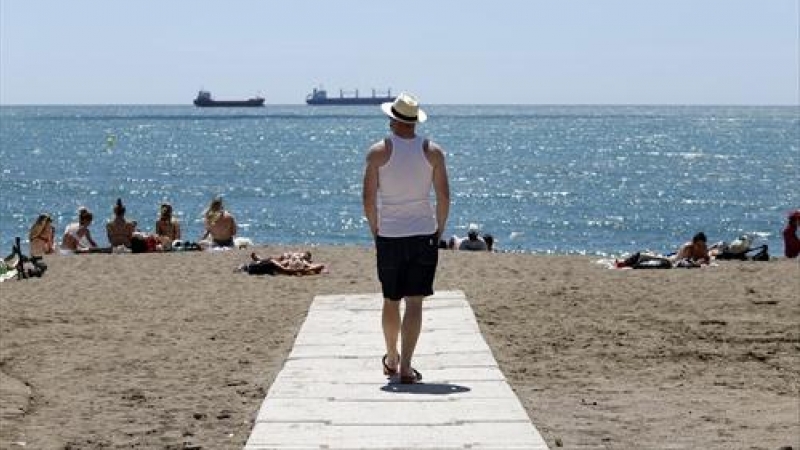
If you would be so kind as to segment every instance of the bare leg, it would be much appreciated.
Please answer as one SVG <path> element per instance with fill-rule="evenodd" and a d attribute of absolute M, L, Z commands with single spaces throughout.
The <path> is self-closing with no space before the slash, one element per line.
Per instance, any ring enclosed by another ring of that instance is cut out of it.
<path fill-rule="evenodd" d="M 422 302 L 424 297 L 420 296 L 406 297 L 405 311 L 403 316 L 401 337 L 402 345 L 402 351 L 400 363 L 400 376 L 413 375 L 411 363 L 417 342 L 421 331 L 422 315 Z"/>
<path fill-rule="evenodd" d="M 400 313 L 399 311 L 400 301 L 392 301 L 388 299 L 384 299 L 382 314 L 382 326 L 384 335 L 387 357 L 386 362 L 389 367 L 395 368 L 399 361 L 399 353 L 397 347 L 398 338 L 400 331 Z"/>

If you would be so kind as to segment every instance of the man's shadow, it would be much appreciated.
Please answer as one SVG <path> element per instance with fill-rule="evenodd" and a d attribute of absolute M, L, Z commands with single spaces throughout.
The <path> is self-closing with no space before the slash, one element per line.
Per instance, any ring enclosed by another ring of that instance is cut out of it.
<path fill-rule="evenodd" d="M 429 383 L 419 382 L 411 384 L 402 384 L 398 382 L 390 382 L 380 388 L 383 392 L 400 393 L 422 394 L 441 395 L 447 395 L 464 393 L 472 390 L 468 387 L 454 384 L 440 383 Z"/>

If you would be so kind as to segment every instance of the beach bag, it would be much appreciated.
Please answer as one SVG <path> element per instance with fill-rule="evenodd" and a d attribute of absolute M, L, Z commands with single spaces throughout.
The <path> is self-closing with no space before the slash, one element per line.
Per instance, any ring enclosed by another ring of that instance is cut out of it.
<path fill-rule="evenodd" d="M 131 253 L 143 253 L 147 252 L 147 242 L 145 238 L 139 235 L 134 235 L 131 239 Z"/>
<path fill-rule="evenodd" d="M 159 250 L 160 241 L 158 237 L 150 235 L 134 234 L 131 239 L 131 253 L 139 253 L 154 252 Z"/>
<path fill-rule="evenodd" d="M 30 257 L 30 261 L 33 266 L 33 271 L 39 275 L 35 275 L 41 277 L 46 271 L 48 267 L 41 257 Z"/>
<path fill-rule="evenodd" d="M 750 248 L 752 241 L 748 236 L 743 235 L 738 238 L 732 241 L 727 247 L 725 251 L 732 254 L 742 254 L 747 252 Z"/>
<path fill-rule="evenodd" d="M 760 247 L 758 252 L 754 254 L 751 258 L 752 261 L 769 261 L 770 259 L 768 252 L 768 245 L 765 244 Z"/>
<path fill-rule="evenodd" d="M 155 236 L 150 235 L 152 236 L 148 236 L 145 238 L 146 250 L 148 252 L 153 252 L 157 251 L 160 244 L 160 243 L 159 239 Z"/>
<path fill-rule="evenodd" d="M 746 260 L 747 256 L 746 253 L 750 250 L 751 240 L 748 236 L 744 235 L 732 241 L 730 244 L 722 246 L 722 252 L 717 257 L 717 259 L 726 260 Z"/>
<path fill-rule="evenodd" d="M 15 243 L 12 247 L 12 254 L 3 259 L 3 265 L 6 269 L 1 272 L 4 273 L 15 268 L 17 272 L 17 279 L 25 279 L 35 277 L 42 277 L 48 267 L 44 262 L 41 257 L 32 257 L 25 255 L 21 252 L 20 237 L 15 237 Z"/>

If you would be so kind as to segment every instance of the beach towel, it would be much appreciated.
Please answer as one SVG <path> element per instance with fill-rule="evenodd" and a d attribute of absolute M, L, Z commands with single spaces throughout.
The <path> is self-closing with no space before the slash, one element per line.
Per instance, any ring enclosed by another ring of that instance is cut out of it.
<path fill-rule="evenodd" d="M 662 259 L 660 258 L 658 259 L 651 259 L 642 261 L 638 261 L 631 266 L 634 269 L 670 269 L 673 267 L 671 262 L 667 258 Z"/>
<path fill-rule="evenodd" d="M 234 246 L 239 249 L 242 249 L 250 247 L 254 245 L 252 240 L 250 238 L 242 237 L 238 237 L 234 238 Z"/>
<path fill-rule="evenodd" d="M 5 280 L 11 279 L 17 276 L 17 272 L 16 268 L 7 264 L 6 259 L 2 259 L 4 260 L 0 260 L 0 282 L 7 281 Z"/>

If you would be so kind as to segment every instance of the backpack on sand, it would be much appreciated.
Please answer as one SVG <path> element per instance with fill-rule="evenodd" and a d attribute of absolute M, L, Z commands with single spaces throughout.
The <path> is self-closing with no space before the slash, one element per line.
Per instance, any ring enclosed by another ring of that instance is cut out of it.
<path fill-rule="evenodd" d="M 747 252 L 749 252 L 752 241 L 748 236 L 743 235 L 734 240 L 729 244 L 724 244 L 722 247 L 722 252 L 715 258 L 722 260 L 747 260 Z"/>

